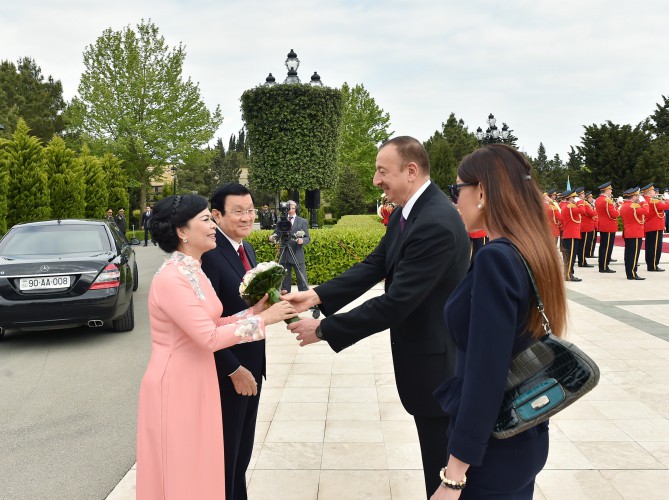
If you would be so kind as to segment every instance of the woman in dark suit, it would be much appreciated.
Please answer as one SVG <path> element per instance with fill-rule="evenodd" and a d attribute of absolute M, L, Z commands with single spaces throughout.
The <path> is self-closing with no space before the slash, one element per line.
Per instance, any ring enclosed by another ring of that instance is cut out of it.
<path fill-rule="evenodd" d="M 553 331 L 560 336 L 566 324 L 566 300 L 561 263 L 543 208 L 541 193 L 531 176 L 531 165 L 521 153 L 506 145 L 496 144 L 483 147 L 464 158 L 458 170 L 457 184 L 450 187 L 452 197 L 457 204 L 468 231 L 485 230 L 491 241 L 477 252 L 468 273 L 447 302 L 444 311 L 445 321 L 456 345 L 456 367 L 454 376 L 443 384 L 438 391 L 440 403 L 445 412 L 451 415 L 449 431 L 448 462 L 442 473 L 442 482 L 432 499 L 532 499 L 535 477 L 545 464 L 548 453 L 548 426 L 546 422 L 508 439 L 500 440 L 490 436 L 501 406 L 511 358 L 544 333 L 527 271 L 511 244 L 519 249 L 532 270 Z"/>

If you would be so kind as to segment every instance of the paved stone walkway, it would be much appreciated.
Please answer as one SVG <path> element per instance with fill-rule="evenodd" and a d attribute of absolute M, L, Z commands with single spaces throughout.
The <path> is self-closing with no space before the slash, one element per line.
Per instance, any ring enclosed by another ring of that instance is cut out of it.
<path fill-rule="evenodd" d="M 394 382 L 388 332 L 377 334 L 336 355 L 323 343 L 300 349 L 284 326 L 271 326 L 268 343 L 268 378 L 263 388 L 254 454 L 248 475 L 250 500 L 293 500 L 424 499 L 420 457 L 416 432 L 411 417 L 402 409 Z M 602 374 L 599 386 L 584 398 L 551 420 L 551 447 L 547 465 L 538 477 L 535 499 L 648 500 L 668 498 L 669 493 L 669 273 L 649 273 L 641 265 L 639 273 L 646 281 L 629 281 L 625 278 L 622 247 L 614 248 L 616 274 L 599 274 L 596 268 L 575 268 L 581 283 L 568 283 L 570 318 L 568 338 L 597 360 Z M 134 500 L 135 472 L 133 467 L 106 500 Z M 366 295 L 383 293 L 380 284 Z"/>

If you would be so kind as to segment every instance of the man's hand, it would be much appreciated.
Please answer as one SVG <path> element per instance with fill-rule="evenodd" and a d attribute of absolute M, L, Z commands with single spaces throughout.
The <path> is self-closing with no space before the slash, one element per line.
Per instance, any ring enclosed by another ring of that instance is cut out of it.
<path fill-rule="evenodd" d="M 297 244 L 299 245 L 303 245 L 303 240 L 302 238 L 298 238 L 296 241 Z"/>
<path fill-rule="evenodd" d="M 320 325 L 320 320 L 310 318 L 306 318 L 293 323 L 288 324 L 287 327 L 293 333 L 297 334 L 296 340 L 301 341 L 299 346 L 304 346 L 321 341 L 317 337 L 315 333 L 316 328 Z"/>
<path fill-rule="evenodd" d="M 241 365 L 230 377 L 237 393 L 244 396 L 256 396 L 258 392 L 257 389 L 257 383 L 251 372 Z"/>
<path fill-rule="evenodd" d="M 320 304 L 320 299 L 317 294 L 313 289 L 301 292 L 289 293 L 281 296 L 281 299 L 289 301 L 295 308 L 298 312 L 303 312 L 314 306 Z"/>

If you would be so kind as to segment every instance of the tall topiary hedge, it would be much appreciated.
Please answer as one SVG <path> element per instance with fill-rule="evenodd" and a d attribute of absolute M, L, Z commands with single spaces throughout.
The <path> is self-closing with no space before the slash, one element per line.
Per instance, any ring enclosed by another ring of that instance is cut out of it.
<path fill-rule="evenodd" d="M 269 86 L 261 86 L 245 91 L 241 97 L 242 116 L 248 132 L 247 141 L 250 147 L 249 176 L 252 188 L 272 189 L 277 191 L 284 188 L 293 189 L 316 189 L 333 187 L 337 177 L 337 152 L 343 105 L 341 91 L 333 88 L 312 86 L 308 84 L 284 84 Z"/>
<path fill-rule="evenodd" d="M 309 285 L 317 285 L 335 277 L 362 260 L 378 245 L 385 232 L 385 228 L 374 215 L 344 216 L 333 229 L 310 229 L 311 242 L 305 248 L 305 259 Z M 269 243 L 268 238 L 272 230 L 253 231 L 247 240 L 254 246 L 258 263 L 277 259 L 277 246 Z"/>

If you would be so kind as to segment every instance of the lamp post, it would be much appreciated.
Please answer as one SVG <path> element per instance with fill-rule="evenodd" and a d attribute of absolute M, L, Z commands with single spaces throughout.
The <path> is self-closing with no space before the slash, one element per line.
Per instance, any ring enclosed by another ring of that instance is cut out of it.
<path fill-rule="evenodd" d="M 176 166 L 172 166 L 171 169 L 173 176 L 173 194 L 176 195 L 177 183 L 177 173 L 178 169 Z"/>
<path fill-rule="evenodd" d="M 484 133 L 480 126 L 478 127 L 475 135 L 480 144 L 506 143 L 510 136 L 511 131 L 506 123 L 503 123 L 501 130 L 496 126 L 496 119 L 492 113 L 490 113 L 486 122 L 489 126 Z"/>
<path fill-rule="evenodd" d="M 285 65 L 288 71 L 283 84 L 300 84 L 301 82 L 298 76 L 297 71 L 300 65 L 300 61 L 292 48 L 285 59 Z M 305 207 L 310 210 L 310 228 L 318 228 L 317 219 L 317 210 L 320 206 L 320 189 L 307 191 L 305 198 Z M 314 86 L 323 87 L 324 85 L 319 74 L 315 71 L 310 79 L 309 85 Z M 275 78 L 270 72 L 264 82 L 264 86 L 271 86 L 278 85 Z M 294 190 L 293 197 L 295 201 L 299 201 L 298 190 Z"/>

